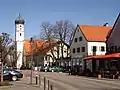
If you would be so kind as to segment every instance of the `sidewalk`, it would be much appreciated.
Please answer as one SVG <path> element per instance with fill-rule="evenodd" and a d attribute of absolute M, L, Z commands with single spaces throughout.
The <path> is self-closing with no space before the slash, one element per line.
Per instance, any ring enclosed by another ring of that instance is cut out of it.
<path fill-rule="evenodd" d="M 29 83 L 29 77 L 25 77 L 20 81 L 10 82 L 14 85 L 8 86 L 2 86 L 1 85 L 0 90 L 43 90 L 44 89 L 42 84 L 41 86 L 35 85 L 35 83 L 32 84 L 34 85 L 29 85 L 30 81 Z M 33 77 L 33 82 L 35 82 L 35 79 Z"/>

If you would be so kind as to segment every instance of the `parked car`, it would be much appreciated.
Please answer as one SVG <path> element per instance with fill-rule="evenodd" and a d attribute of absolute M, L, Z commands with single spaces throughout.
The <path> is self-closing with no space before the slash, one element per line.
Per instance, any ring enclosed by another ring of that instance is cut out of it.
<path fill-rule="evenodd" d="M 3 79 L 6 80 L 10 80 L 15 81 L 21 78 L 23 78 L 23 74 L 18 71 L 17 71 L 13 69 L 8 68 L 4 68 L 3 71 Z M 0 75 L 1 77 L 1 73 Z"/>
<path fill-rule="evenodd" d="M 64 70 L 64 68 L 59 66 L 56 67 L 57 72 L 63 72 Z"/>
<path fill-rule="evenodd" d="M 56 72 L 56 67 L 49 67 L 49 72 Z"/>
<path fill-rule="evenodd" d="M 51 66 L 53 67 L 49 67 L 49 71 L 52 72 L 50 71 L 59 72 L 63 72 L 64 69 L 62 67 L 58 66 Z"/>
<path fill-rule="evenodd" d="M 71 69 L 71 67 L 69 66 L 65 67 L 63 67 L 63 72 L 65 73 L 69 73 L 69 72 Z"/>
<path fill-rule="evenodd" d="M 47 66 L 42 66 L 40 70 L 41 71 L 45 72 L 49 71 L 49 67 Z"/>

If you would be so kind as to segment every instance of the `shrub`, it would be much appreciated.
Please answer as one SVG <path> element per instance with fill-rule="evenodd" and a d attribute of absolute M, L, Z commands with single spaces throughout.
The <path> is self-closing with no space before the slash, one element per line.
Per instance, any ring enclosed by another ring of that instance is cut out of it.
<path fill-rule="evenodd" d="M 3 81 L 3 83 L 0 83 L 0 86 L 8 86 L 13 85 L 9 82 L 11 81 Z"/>

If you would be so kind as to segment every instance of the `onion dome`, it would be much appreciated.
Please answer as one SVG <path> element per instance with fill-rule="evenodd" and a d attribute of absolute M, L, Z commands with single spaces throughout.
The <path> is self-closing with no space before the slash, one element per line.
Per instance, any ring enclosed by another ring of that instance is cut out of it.
<path fill-rule="evenodd" d="M 20 16 L 20 13 L 19 16 L 16 18 L 15 23 L 16 24 L 24 24 L 25 23 L 24 19 Z"/>

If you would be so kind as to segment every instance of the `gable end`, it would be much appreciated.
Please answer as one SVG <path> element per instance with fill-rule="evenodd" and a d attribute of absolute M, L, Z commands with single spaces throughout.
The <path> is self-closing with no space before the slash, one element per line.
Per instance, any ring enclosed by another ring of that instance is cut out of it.
<path fill-rule="evenodd" d="M 113 26 L 113 27 L 106 38 L 107 39 L 106 42 L 107 43 L 113 31 L 114 30 L 117 23 L 120 18 L 120 12 L 119 14 Z"/>

